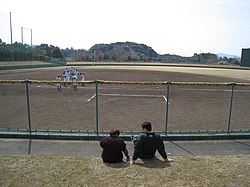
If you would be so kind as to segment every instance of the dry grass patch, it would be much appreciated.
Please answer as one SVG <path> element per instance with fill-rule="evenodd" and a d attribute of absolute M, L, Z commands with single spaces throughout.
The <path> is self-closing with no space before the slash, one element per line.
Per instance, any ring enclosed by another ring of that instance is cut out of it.
<path fill-rule="evenodd" d="M 114 164 L 104 164 L 100 158 L 49 157 L 21 156 L 4 156 L 0 157 L 0 186 L 117 186 L 202 186 L 250 186 L 250 155 L 239 155 L 241 156 L 191 157 L 175 157 L 175 162 L 170 165 L 166 164 L 162 160 L 156 159 L 149 161 L 138 160 L 136 164 L 129 167 L 124 163 Z"/>
<path fill-rule="evenodd" d="M 51 64 L 50 62 L 34 61 L 2 61 L 4 62 L 0 62 L 0 67 L 3 66 L 17 66 L 32 65 L 38 65 Z"/>

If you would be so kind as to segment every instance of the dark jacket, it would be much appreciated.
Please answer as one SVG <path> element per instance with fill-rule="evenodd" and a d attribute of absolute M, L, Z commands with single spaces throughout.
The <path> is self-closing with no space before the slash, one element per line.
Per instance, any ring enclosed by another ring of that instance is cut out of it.
<path fill-rule="evenodd" d="M 165 150 L 165 147 L 163 141 L 161 137 L 158 133 L 152 132 L 144 132 L 139 135 L 135 144 L 133 158 L 133 160 L 136 160 L 138 158 L 153 158 L 155 155 L 157 149 L 159 153 L 165 160 L 167 157 Z"/>
<path fill-rule="evenodd" d="M 101 156 L 104 162 L 112 163 L 121 162 L 123 159 L 123 155 L 122 150 L 123 152 L 126 148 L 126 145 L 124 141 L 120 138 L 116 136 L 106 136 L 100 143 L 100 145 L 103 149 L 102 155 Z"/>

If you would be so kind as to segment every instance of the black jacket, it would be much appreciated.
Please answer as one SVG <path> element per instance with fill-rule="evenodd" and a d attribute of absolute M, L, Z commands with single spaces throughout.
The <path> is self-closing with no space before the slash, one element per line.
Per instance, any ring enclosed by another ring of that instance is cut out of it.
<path fill-rule="evenodd" d="M 162 158 L 166 159 L 167 157 L 165 150 L 165 147 L 163 141 L 161 137 L 158 133 L 152 132 L 144 132 L 139 135 L 135 144 L 133 158 L 133 160 L 136 160 L 138 158 L 153 158 L 155 155 L 157 149 L 159 153 L 162 157 Z"/>
<path fill-rule="evenodd" d="M 124 141 L 120 138 L 116 136 L 107 136 L 100 142 L 100 146 L 103 148 L 102 157 L 103 161 L 105 162 L 112 163 L 121 162 L 123 159 L 123 155 L 122 150 L 123 152 L 126 148 L 126 145 Z"/>

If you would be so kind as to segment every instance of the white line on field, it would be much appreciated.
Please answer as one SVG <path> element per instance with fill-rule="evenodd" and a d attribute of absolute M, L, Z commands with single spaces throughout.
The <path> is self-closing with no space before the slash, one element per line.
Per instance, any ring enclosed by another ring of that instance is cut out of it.
<path fill-rule="evenodd" d="M 167 99 L 164 95 L 163 97 L 164 99 L 167 104 Z"/>
<path fill-rule="evenodd" d="M 87 102 L 91 101 L 96 95 L 95 93 L 92 97 L 87 100 Z"/>
<path fill-rule="evenodd" d="M 161 95 L 146 95 L 132 94 L 101 94 L 99 95 L 106 96 L 119 96 L 134 97 L 153 97 L 156 98 L 154 97 L 161 98 L 165 96 Z"/>

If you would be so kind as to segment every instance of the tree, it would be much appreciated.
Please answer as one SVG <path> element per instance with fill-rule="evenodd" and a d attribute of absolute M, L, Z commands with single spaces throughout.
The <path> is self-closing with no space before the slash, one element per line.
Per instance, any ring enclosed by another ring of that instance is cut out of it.
<path fill-rule="evenodd" d="M 59 47 L 54 47 L 51 52 L 51 56 L 54 58 L 65 58 L 65 56 L 61 50 L 60 51 Z"/>
<path fill-rule="evenodd" d="M 33 56 L 34 59 L 37 60 L 45 60 L 49 57 L 46 56 L 46 51 L 38 48 L 36 48 L 32 50 Z"/>

